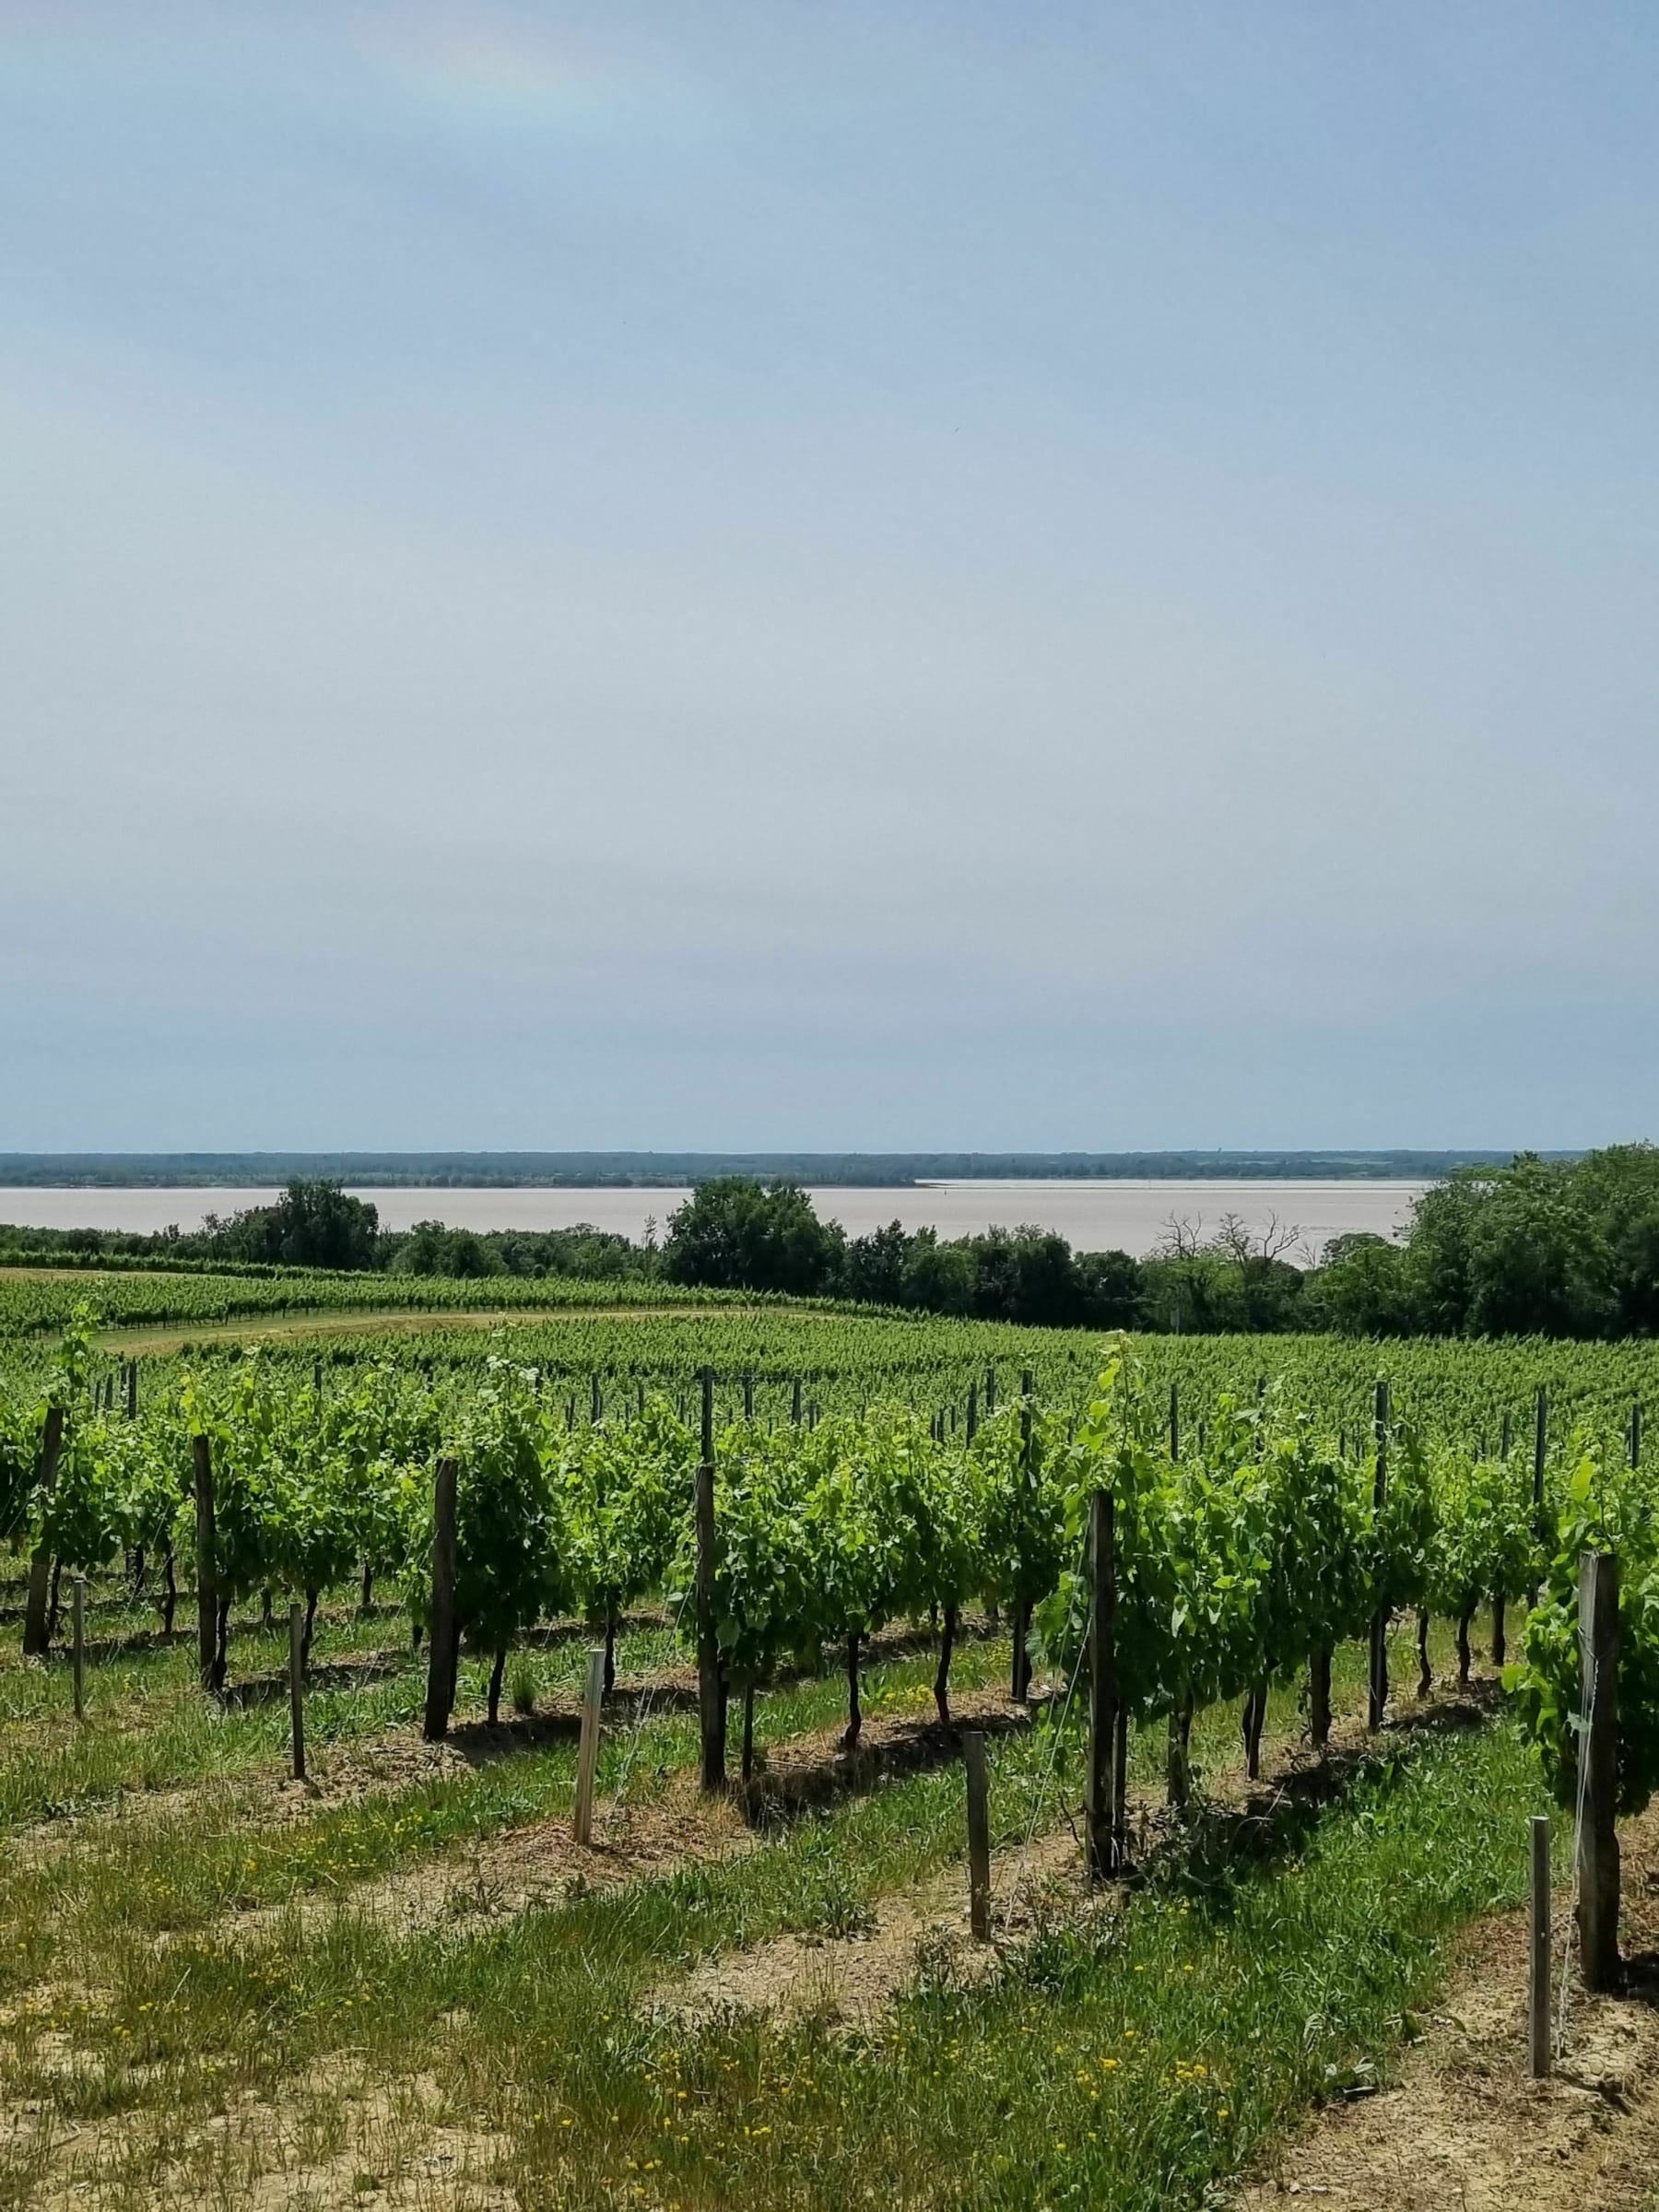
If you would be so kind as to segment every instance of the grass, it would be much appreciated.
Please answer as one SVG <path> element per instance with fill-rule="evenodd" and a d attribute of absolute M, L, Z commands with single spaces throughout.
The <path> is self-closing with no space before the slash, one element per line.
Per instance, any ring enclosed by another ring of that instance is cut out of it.
<path fill-rule="evenodd" d="M 0 2206 L 44 2205 L 82 2179 L 91 2204 L 245 2203 L 272 2167 L 331 2176 L 336 2202 L 365 2194 L 420 2142 L 441 2142 L 439 2182 L 416 2160 L 398 2201 L 459 2204 L 494 2181 L 524 2206 L 1193 2206 L 1313 2100 L 1382 2065 L 1435 1983 L 1446 1936 L 1477 1912 L 1520 1897 L 1535 1773 L 1509 1730 L 1392 1738 L 1331 1803 L 1292 1802 L 1269 1824 L 1201 1823 L 1136 1894 L 1046 1928 L 982 1987 L 923 1977 L 877 2034 L 841 2037 L 747 2017 L 688 2029 L 656 2011 L 652 1996 L 674 1972 L 787 1930 L 832 1940 L 867 1924 L 881 1900 L 959 1860 L 960 1773 L 926 1770 L 774 1827 L 745 1854 L 505 1918 L 404 1927 L 356 1909 L 364 1884 L 570 1809 L 574 1747 L 562 1740 L 372 1797 L 261 1819 L 239 1783 L 285 1748 L 281 1708 L 212 1716 L 184 1675 L 170 1756 L 209 1784 L 191 1806 L 133 1819 L 132 1806 L 75 1824 L 57 1850 L 12 1848 L 0 1880 L 0 1990 L 7 1993 L 0 2108 L 22 2118 L 0 2133 Z M 673 1711 L 606 1737 L 600 1786 L 647 1802 L 695 1757 L 694 1718 Z M 999 1853 L 1022 1837 L 1053 1747 L 1045 1730 L 994 1742 L 993 1829 Z M 836 1675 L 787 1684 L 760 1700 L 757 1735 L 767 1748 L 840 1720 L 843 1687 Z M 21 1746 L 63 1725 L 10 1676 L 0 1787 L 26 1800 Z M 338 1735 L 406 1733 L 419 1673 L 407 1665 L 360 1711 L 343 1702 Z M 865 1708 L 918 1711 L 930 1702 L 925 1653 L 872 1669 Z M 170 1713 L 182 1654 L 143 1651 L 104 1678 Z M 524 1654 L 537 1693 L 574 1682 L 583 1645 L 580 1637 Z M 1201 1715 L 1194 1754 L 1215 1772 L 1237 1758 L 1236 1715 Z M 958 1662 L 961 1686 L 1002 1677 L 1007 1648 L 969 1643 Z M 1361 1696 L 1361 1654 L 1338 1654 L 1338 1708 Z M 1155 1781 L 1162 1743 L 1157 1731 L 1135 1743 L 1136 1777 Z M 1294 1696 L 1276 1692 L 1268 1735 L 1294 1728 Z"/>
<path fill-rule="evenodd" d="M 568 2203 L 598 2205 L 653 2158 L 656 2202 L 829 2208 L 863 2203 L 1133 2207 L 1194 2206 L 1311 2103 L 1385 2062 L 1414 2008 L 1431 1995 L 1444 1938 L 1474 1913 L 1520 1899 L 1524 1878 L 1524 1816 L 1536 1806 L 1535 1774 L 1511 1733 L 1504 1729 L 1380 1761 L 1342 1805 L 1240 1871 L 1176 1864 L 1121 1912 L 1049 1933 L 988 1991 L 920 1988 L 878 2038 L 839 2043 L 804 2029 L 783 2033 L 754 2019 L 687 2039 L 641 2032 L 615 2078 L 563 2064 L 559 2076 L 578 2126 Z M 526 2202 L 555 2201 L 537 2179 L 534 2125 L 518 2149 Z M 547 2041 L 508 2059 L 515 2072 L 558 2064 Z M 499 2005 L 479 2024 L 491 2046 L 512 2033 Z M 696 2124 L 671 2124 L 683 2088 Z"/>

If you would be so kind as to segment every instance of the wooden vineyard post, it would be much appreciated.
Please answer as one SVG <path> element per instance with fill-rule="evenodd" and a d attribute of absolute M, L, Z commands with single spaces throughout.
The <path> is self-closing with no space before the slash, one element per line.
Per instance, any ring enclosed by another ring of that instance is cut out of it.
<path fill-rule="evenodd" d="M 1125 1702 L 1119 1698 L 1115 1722 L 1112 1758 L 1112 1849 L 1114 1865 L 1121 1874 L 1128 1865 L 1127 1786 L 1128 1748 L 1128 1711 Z"/>
<path fill-rule="evenodd" d="M 971 1382 L 968 1394 L 965 1420 L 965 1430 L 966 1441 L 971 1445 L 977 1434 L 979 1395 L 977 1379 Z"/>
<path fill-rule="evenodd" d="M 1320 1647 L 1312 1652 L 1310 1667 L 1310 1731 L 1312 1749 L 1323 1756 L 1328 1750 L 1331 1713 L 1331 1677 L 1332 1653 L 1329 1647 Z"/>
<path fill-rule="evenodd" d="M 1190 1737 L 1193 1716 L 1193 1705 L 1190 1694 L 1177 1700 L 1168 1716 L 1166 1774 L 1167 1778 L 1167 1799 L 1170 1806 L 1183 1811 L 1191 1802 Z"/>
<path fill-rule="evenodd" d="M 794 1381 L 792 1397 L 791 1418 L 792 1426 L 798 1428 L 802 1425 L 803 1414 L 803 1390 L 801 1379 L 797 1376 Z"/>
<path fill-rule="evenodd" d="M 291 1734 L 291 1772 L 294 1780 L 304 1783 L 306 1776 L 304 1718 L 304 1608 L 297 1602 L 290 1602 L 288 1613 L 288 1667 Z"/>
<path fill-rule="evenodd" d="M 138 1402 L 138 1360 L 135 1358 L 128 1363 L 126 1381 L 126 1416 L 129 1420 L 136 1419 Z"/>
<path fill-rule="evenodd" d="M 1547 1387 L 1539 1386 L 1535 1402 L 1534 1455 L 1532 1490 L 1535 1532 L 1540 1538 L 1544 1536 L 1546 1477 L 1548 1445 L 1548 1400 Z M 1529 1606 L 1536 1600 L 1535 1587 L 1529 1594 Z"/>
<path fill-rule="evenodd" d="M 1382 1726 L 1388 1696 L 1387 1631 L 1389 1607 L 1379 1603 L 1371 1620 L 1370 1662 L 1369 1728 L 1374 1733 Z M 1379 1380 L 1376 1388 L 1374 1420 L 1375 1463 L 1373 1491 L 1373 1532 L 1379 1531 L 1386 1498 L 1390 1404 L 1389 1386 L 1386 1380 Z M 1376 1555 L 1381 1565 L 1380 1548 Z"/>
<path fill-rule="evenodd" d="M 197 1597 L 198 1669 L 202 1688 L 216 1691 L 223 1686 L 218 1649 L 218 1590 L 215 1499 L 210 1439 L 202 1433 L 192 1439 L 195 1512 L 195 1571 Z"/>
<path fill-rule="evenodd" d="M 754 1416 L 754 1379 L 752 1371 L 746 1371 L 742 1378 L 743 1417 L 746 1423 L 752 1422 Z"/>
<path fill-rule="evenodd" d="M 1548 1404 L 1547 1388 L 1541 1385 L 1537 1392 L 1535 1405 L 1532 1493 L 1534 1535 L 1540 1543 L 1546 1543 L 1545 1509 L 1545 1487 L 1548 1438 Z M 1537 1602 L 1537 1590 L 1535 1583 L 1525 1593 L 1529 1611 Z"/>
<path fill-rule="evenodd" d="M 1533 1816 L 1530 1824 L 1530 1882 L 1529 2067 L 1534 2078 L 1545 2078 L 1550 2074 L 1550 1947 L 1551 1904 L 1550 1824 L 1547 1816 Z"/>
<path fill-rule="evenodd" d="M 1010 1694 L 1014 1702 L 1024 1703 L 1028 1698 L 1031 1680 L 1029 1646 L 1031 1608 L 1029 1599 L 1019 1598 L 1012 1605 L 1010 1623 L 1013 1641 Z M 1034 1374 L 1027 1369 L 1021 1378 L 1020 1436 L 1020 1480 L 1027 1491 L 1034 1486 Z M 988 1393 L 991 1379 L 988 1372 Z"/>
<path fill-rule="evenodd" d="M 1539 1386 L 1535 1403 L 1533 1483 L 1533 1501 L 1535 1510 L 1541 1511 L 1544 1503 L 1548 1436 L 1548 1403 L 1547 1387 Z"/>
<path fill-rule="evenodd" d="M 73 1579 L 72 1610 L 73 1630 L 73 1688 L 75 1718 L 78 1723 L 85 1720 L 85 1624 L 86 1576 L 77 1572 Z"/>
<path fill-rule="evenodd" d="M 1087 1859 L 1089 1879 L 1098 1881 L 1116 1872 L 1113 1763 L 1118 1706 L 1115 1641 L 1116 1594 L 1114 1500 L 1111 1491 L 1098 1488 L 1091 1498 L 1089 1521 L 1090 1607 L 1088 1632 L 1088 1760 L 1087 1781 Z"/>
<path fill-rule="evenodd" d="M 990 1851 L 985 1737 L 982 1731 L 971 1731 L 964 1734 L 971 1928 L 974 1940 L 987 1943 L 991 1937 L 990 1885 Z"/>
<path fill-rule="evenodd" d="M 1583 1810 L 1578 1877 L 1577 1918 L 1585 1986 L 1593 1994 L 1611 1991 L 1618 1982 L 1618 1934 L 1620 1884 L 1619 1847 L 1617 1835 L 1618 1765 L 1617 1667 L 1618 1645 L 1618 1561 L 1608 1553 L 1584 1552 L 1580 1561 L 1579 1619 L 1582 1704 L 1589 1718 L 1588 1741 L 1581 1741 L 1579 1757 L 1588 1763 L 1581 1783 Z"/>
<path fill-rule="evenodd" d="M 431 1600 L 427 1695 L 423 1725 L 424 1739 L 435 1742 L 444 1738 L 453 1703 L 458 1641 L 455 1598 L 457 1539 L 457 1463 L 452 1456 L 439 1459 L 435 1472 Z"/>
<path fill-rule="evenodd" d="M 701 1455 L 696 1488 L 696 1568 L 697 1640 L 702 1787 L 709 1791 L 723 1789 L 726 1779 L 725 1758 L 726 1712 L 715 1625 L 715 1588 L 716 1549 L 713 1414 L 714 1376 L 712 1368 L 701 1371 Z"/>
<path fill-rule="evenodd" d="M 600 1735 L 604 1690 L 605 1653 L 602 1648 L 590 1649 L 582 1703 L 573 1832 L 576 1844 L 587 1848 L 592 1839 L 593 1804 Z"/>
<path fill-rule="evenodd" d="M 51 1578 L 51 1559 L 48 1547 L 42 1542 L 32 1556 L 28 1588 L 22 1649 L 25 1655 L 44 1655 L 49 1644 L 48 1620 Z M 55 1487 L 62 1445 L 65 1411 L 55 1404 L 47 1408 L 36 1483 L 42 1501 L 49 1499 Z"/>
<path fill-rule="evenodd" d="M 988 1367 L 985 1373 L 984 1408 L 987 1418 L 994 1416 L 996 1409 L 996 1379 L 994 1367 Z"/>

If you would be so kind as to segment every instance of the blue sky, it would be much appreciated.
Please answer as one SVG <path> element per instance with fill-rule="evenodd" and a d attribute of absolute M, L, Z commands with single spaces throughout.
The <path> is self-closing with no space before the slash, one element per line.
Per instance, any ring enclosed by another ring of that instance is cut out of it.
<path fill-rule="evenodd" d="M 796 5 L 547 6 L 524 0 L 0 5 L 0 1147 L 326 1146 L 1058 1147 L 1578 1143 L 1658 1132 L 1659 714 L 1659 18 L 1649 6 Z"/>

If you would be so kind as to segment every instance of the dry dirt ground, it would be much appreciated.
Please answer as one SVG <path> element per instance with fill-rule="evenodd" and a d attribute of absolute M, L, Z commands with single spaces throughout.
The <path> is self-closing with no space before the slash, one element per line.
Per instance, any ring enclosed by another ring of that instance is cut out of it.
<path fill-rule="evenodd" d="M 1525 1924 L 1519 1914 L 1483 1923 L 1465 1936 L 1445 1994 L 1384 2091 L 1317 2115 L 1236 2198 L 1241 2212 L 1266 2212 L 1292 2197 L 1358 2212 L 1659 2212 L 1659 1806 L 1624 1830 L 1625 1951 L 1639 1962 L 1630 1995 L 1571 2004 L 1557 2077 L 1541 2085 L 1524 2077 Z M 129 2204 L 135 2166 L 144 2204 L 387 2207 L 502 2212 L 515 2201 L 505 2179 L 506 2146 L 417 2078 L 295 2081 L 276 2107 L 248 2099 L 180 2136 L 159 2125 L 147 2162 L 145 2115 L 111 2116 L 70 2134 L 36 2107 L 0 2111 L 0 2166 L 31 2170 L 42 2212 L 94 2202 Z M 1065 1816 L 1024 1853 L 1006 1849 L 994 1862 L 994 1945 L 971 1942 L 960 1866 L 879 1900 L 867 1924 L 822 1940 L 791 1935 L 710 1961 L 652 1993 L 658 2010 L 688 2022 L 747 2008 L 855 2027 L 869 2024 L 922 1970 L 962 1982 L 988 1972 L 1047 1914 L 1086 1909 L 1080 1848 Z M 635 1881 L 691 1858 L 722 1858 L 758 1841 L 736 1801 L 715 1806 L 675 1786 L 579 1853 L 564 1823 L 543 1824 L 359 1890 L 353 1901 L 404 1926 L 495 1920 L 585 1887 Z M 929 1715 L 870 1716 L 864 1746 L 849 1756 L 830 1729 L 782 1747 L 760 1794 L 811 1804 L 945 1755 L 945 1733 Z M 1211 1796 L 1254 1818 L 1306 1778 L 1307 1754 L 1277 1742 L 1260 1789 L 1218 1775 Z M 994 1691 L 961 1698 L 959 1721 L 992 1727 L 1024 1722 Z M 347 1790 L 378 1782 L 359 1771 L 338 1778 Z M 1558 1898 L 1559 1936 L 1566 1936 L 1570 1900 Z M 1149 1800 L 1135 1811 L 1156 1827 Z"/>
<path fill-rule="evenodd" d="M 1532 2080 L 1525 2068 L 1526 1923 L 1522 1913 L 1484 1922 L 1466 1936 L 1440 2009 L 1404 2057 L 1395 2087 L 1319 2114 L 1238 2198 L 1243 2212 L 1277 2212 L 1291 2197 L 1336 2212 L 1634 2212 L 1659 2204 L 1659 1806 L 1620 1830 L 1624 1867 L 1623 1947 L 1632 1964 L 1628 1994 L 1615 1998 L 1572 1997 L 1553 2078 Z M 1570 1897 L 1561 1891 L 1556 1899 L 1556 1960 L 1570 1931 Z"/>
<path fill-rule="evenodd" d="M 912 1889 L 882 1899 L 869 1924 L 831 1939 L 783 1934 L 749 1950 L 713 1959 L 684 1979 L 660 1986 L 652 1999 L 659 2011 L 692 2023 L 723 2014 L 760 2009 L 782 2018 L 812 2017 L 834 2026 L 865 2027 L 890 2006 L 922 1968 L 959 1986 L 988 1977 L 1009 1947 L 1023 1940 L 1044 1908 L 1058 1909 L 1083 1886 L 1081 1849 L 1068 1828 L 1036 1838 L 1025 1853 L 1008 1853 L 994 1865 L 992 1893 L 993 1943 L 978 1944 L 971 1938 L 965 1874 L 955 1866 Z"/>

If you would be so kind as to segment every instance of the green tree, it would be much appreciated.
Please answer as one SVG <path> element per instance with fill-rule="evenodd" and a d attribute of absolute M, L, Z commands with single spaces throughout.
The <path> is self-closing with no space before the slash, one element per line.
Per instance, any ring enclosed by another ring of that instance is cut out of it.
<path fill-rule="evenodd" d="M 839 1228 L 820 1222 L 806 1192 L 791 1183 L 768 1186 L 746 1177 L 716 1178 L 698 1185 L 692 1196 L 671 1216 L 663 1262 L 670 1280 L 709 1286 L 810 1296 L 832 1289 L 840 1274 L 844 1240 Z"/>
<path fill-rule="evenodd" d="M 228 1258 L 288 1265 L 354 1270 L 372 1268 L 377 1261 L 378 1211 L 372 1205 L 349 1195 L 337 1182 L 295 1179 L 274 1206 L 247 1209 L 217 1227 L 213 1241 L 216 1252 Z"/>

